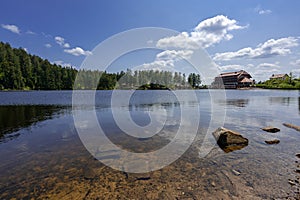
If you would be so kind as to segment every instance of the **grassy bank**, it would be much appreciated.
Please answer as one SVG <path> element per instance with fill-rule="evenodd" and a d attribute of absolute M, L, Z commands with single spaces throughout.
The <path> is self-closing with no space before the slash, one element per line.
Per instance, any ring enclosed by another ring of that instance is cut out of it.
<path fill-rule="evenodd" d="M 255 86 L 259 88 L 270 89 L 296 89 L 300 90 L 300 78 L 296 79 L 292 79 L 288 78 L 283 80 L 279 79 L 274 79 L 268 80 L 264 82 L 260 82 L 255 85 Z"/>

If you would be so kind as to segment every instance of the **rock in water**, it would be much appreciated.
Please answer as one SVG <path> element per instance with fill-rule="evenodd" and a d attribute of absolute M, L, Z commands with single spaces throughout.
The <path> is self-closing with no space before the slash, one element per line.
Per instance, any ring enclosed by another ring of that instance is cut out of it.
<path fill-rule="evenodd" d="M 300 131 L 300 126 L 295 125 L 287 123 L 283 123 L 284 126 L 294 129 L 298 131 Z"/>
<path fill-rule="evenodd" d="M 266 144 L 276 144 L 280 143 L 280 140 L 277 139 L 273 140 L 265 141 Z"/>
<path fill-rule="evenodd" d="M 248 145 L 248 139 L 243 137 L 242 135 L 238 133 L 231 130 L 227 129 L 223 127 L 219 127 L 216 131 L 213 132 L 213 136 L 214 136 L 220 148 L 222 149 L 227 153 L 232 151 L 241 149 Z"/>
<path fill-rule="evenodd" d="M 275 133 L 280 131 L 280 129 L 275 127 L 270 126 L 266 127 L 265 127 L 261 129 L 267 132 Z"/>
<path fill-rule="evenodd" d="M 94 170 L 92 168 L 86 167 L 83 172 L 84 174 L 83 173 L 84 179 L 94 179 L 96 175 Z"/>

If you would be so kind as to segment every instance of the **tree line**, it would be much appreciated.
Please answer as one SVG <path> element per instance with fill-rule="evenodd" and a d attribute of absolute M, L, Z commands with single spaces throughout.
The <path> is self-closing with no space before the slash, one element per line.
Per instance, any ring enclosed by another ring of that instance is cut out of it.
<path fill-rule="evenodd" d="M 22 48 L 13 48 L 7 43 L 0 42 L 0 90 L 70 90 L 74 88 L 77 89 L 97 89 L 102 90 L 123 89 L 176 89 L 199 88 L 203 88 L 200 74 L 192 73 L 187 76 L 183 73 L 177 72 L 147 70 L 143 71 L 132 71 L 130 70 L 113 73 L 104 72 L 97 70 L 78 70 L 72 67 L 63 67 L 59 65 L 51 63 L 46 59 L 43 59 L 38 56 L 29 54 Z M 76 75 L 77 77 L 78 75 L 76 83 L 75 82 Z"/>

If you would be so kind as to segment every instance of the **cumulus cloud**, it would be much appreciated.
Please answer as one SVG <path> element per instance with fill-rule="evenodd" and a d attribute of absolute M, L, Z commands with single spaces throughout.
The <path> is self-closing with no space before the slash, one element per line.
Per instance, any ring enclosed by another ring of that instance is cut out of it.
<path fill-rule="evenodd" d="M 229 71 L 237 71 L 245 69 L 245 66 L 236 64 L 231 64 L 233 65 L 222 65 L 218 67 L 220 71 L 224 72 Z"/>
<path fill-rule="evenodd" d="M 183 32 L 178 35 L 164 38 L 160 39 L 157 43 L 157 47 L 162 48 L 169 48 L 192 49 L 196 49 L 200 47 L 207 48 L 215 44 L 219 43 L 223 40 L 229 40 L 233 38 L 233 34 L 229 34 L 230 31 L 242 29 L 246 28 L 248 26 L 242 26 L 238 25 L 237 21 L 233 19 L 229 19 L 227 16 L 220 15 L 210 18 L 200 22 L 194 29 L 191 33 Z"/>
<path fill-rule="evenodd" d="M 189 59 L 193 52 L 192 50 L 166 50 L 156 55 L 156 57 L 154 61 L 149 63 L 145 63 L 139 66 L 135 67 L 134 71 L 135 70 L 146 70 L 163 71 L 161 70 L 168 71 L 174 71 L 175 62 L 186 59 Z"/>
<path fill-rule="evenodd" d="M 64 38 L 59 36 L 57 36 L 53 39 L 55 39 L 56 43 L 60 45 L 61 47 L 66 48 L 70 48 L 70 44 L 68 43 L 66 43 Z"/>
<path fill-rule="evenodd" d="M 64 52 L 68 53 L 75 56 L 79 56 L 83 55 L 85 56 L 92 55 L 92 52 L 90 51 L 83 50 L 83 49 L 79 47 L 74 47 L 76 48 L 69 49 L 65 49 Z"/>
<path fill-rule="evenodd" d="M 134 67 L 133 70 L 146 70 L 163 71 L 173 71 L 174 69 L 174 61 L 172 60 L 156 60 L 154 61 L 149 63 L 145 63 L 141 65 Z"/>
<path fill-rule="evenodd" d="M 46 44 L 45 45 L 46 48 L 51 48 L 52 46 L 52 45 L 48 43 Z"/>
<path fill-rule="evenodd" d="M 193 53 L 193 51 L 189 50 L 177 50 L 179 51 L 173 50 L 167 50 L 165 51 L 164 51 L 156 55 L 156 58 L 159 60 L 171 60 L 178 61 L 183 59 L 187 59 L 190 58 L 190 57 Z"/>
<path fill-rule="evenodd" d="M 291 48 L 299 45 L 298 42 L 298 38 L 292 37 L 285 37 L 287 38 L 282 38 L 275 40 L 276 39 L 271 39 L 265 42 L 260 44 L 255 48 L 247 47 L 234 52 L 217 53 L 214 57 L 214 60 L 229 60 L 243 58 L 253 59 L 262 58 L 266 58 L 274 56 L 282 55 L 286 55 L 291 53 Z"/>
<path fill-rule="evenodd" d="M 20 29 L 15 25 L 5 24 L 0 25 L 3 27 L 1 28 L 3 28 L 17 34 L 20 34 Z"/>

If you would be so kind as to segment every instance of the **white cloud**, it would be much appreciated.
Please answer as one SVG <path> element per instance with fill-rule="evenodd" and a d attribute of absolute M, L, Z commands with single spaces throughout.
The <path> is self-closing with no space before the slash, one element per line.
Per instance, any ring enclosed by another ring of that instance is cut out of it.
<path fill-rule="evenodd" d="M 52 45 L 48 43 L 46 44 L 45 45 L 46 48 L 51 48 L 52 46 Z"/>
<path fill-rule="evenodd" d="M 220 15 L 210 18 L 200 22 L 194 29 L 191 33 L 183 32 L 176 36 L 169 37 L 161 39 L 157 42 L 157 47 L 162 48 L 171 48 L 192 49 L 196 49 L 200 47 L 207 48 L 215 44 L 219 43 L 223 40 L 229 40 L 233 38 L 233 35 L 228 33 L 231 31 L 246 28 L 248 26 L 239 26 L 236 20 L 230 19 L 226 16 L 222 15 Z"/>
<path fill-rule="evenodd" d="M 271 10 L 267 9 L 262 9 L 260 5 L 259 5 L 253 10 L 260 15 L 269 14 L 273 13 L 272 12 Z"/>
<path fill-rule="evenodd" d="M 241 65 L 235 64 L 231 65 L 226 65 L 220 66 L 218 67 L 220 71 L 224 72 L 229 71 L 235 71 L 244 70 L 245 68 L 246 67 Z"/>
<path fill-rule="evenodd" d="M 291 65 L 295 66 L 299 66 L 300 68 L 300 59 L 293 61 L 290 62 Z"/>
<path fill-rule="evenodd" d="M 154 61 L 149 63 L 145 63 L 141 65 L 134 67 L 133 70 L 146 70 L 163 71 L 174 71 L 174 61 L 172 60 L 156 60 Z"/>
<path fill-rule="evenodd" d="M 258 65 L 257 68 L 258 68 L 272 69 L 273 67 L 273 69 L 276 68 L 280 68 L 280 66 L 276 64 L 268 63 L 262 63 Z"/>
<path fill-rule="evenodd" d="M 185 49 L 198 49 L 199 47 L 197 43 L 190 37 L 189 33 L 185 32 L 183 32 L 176 36 L 173 36 L 160 39 L 157 43 L 157 47 L 160 48 L 168 48 Z"/>
<path fill-rule="evenodd" d="M 63 46 L 65 48 L 70 48 L 70 44 L 68 43 L 64 43 Z"/>
<path fill-rule="evenodd" d="M 17 34 L 20 34 L 20 32 L 19 28 L 15 25 L 11 25 L 7 24 L 8 25 L 3 24 L 1 25 L 2 27 L 3 28 Z"/>
<path fill-rule="evenodd" d="M 53 62 L 53 63 L 57 65 L 60 65 L 64 67 L 69 67 L 73 65 L 70 63 L 65 63 L 64 61 L 58 60 Z"/>
<path fill-rule="evenodd" d="M 59 36 L 57 36 L 53 39 L 55 39 L 56 43 L 60 45 L 61 47 L 66 48 L 70 48 L 70 44 L 68 43 L 66 43 L 64 38 Z"/>
<path fill-rule="evenodd" d="M 298 38 L 292 37 L 285 37 L 287 38 L 282 38 L 275 40 L 276 39 L 271 39 L 265 42 L 260 44 L 255 48 L 254 49 L 250 47 L 244 48 L 234 52 L 217 53 L 214 57 L 214 60 L 229 60 L 243 58 L 253 59 L 260 58 L 266 58 L 274 56 L 282 55 L 286 55 L 291 53 L 291 48 L 299 45 L 298 42 Z"/>
<path fill-rule="evenodd" d="M 35 35 L 36 35 L 36 33 L 32 31 L 28 30 L 26 33 L 26 34 Z"/>
<path fill-rule="evenodd" d="M 167 50 L 165 51 L 164 51 L 156 55 L 156 58 L 159 60 L 171 60 L 178 61 L 183 59 L 187 59 L 191 57 L 190 56 L 194 53 L 193 52 L 192 50 L 177 50 L 179 51 L 173 50 Z"/>
<path fill-rule="evenodd" d="M 276 74 L 281 72 L 280 70 L 276 69 L 258 69 L 260 70 L 255 70 L 253 73 L 254 77 L 255 77 L 259 80 L 269 79 L 267 78 L 269 77 L 273 74 Z"/>
<path fill-rule="evenodd" d="M 148 63 L 145 63 L 134 68 L 134 70 L 141 70 L 168 71 L 174 71 L 175 62 L 185 59 L 188 59 L 193 53 L 193 51 L 191 50 L 177 50 L 179 51 L 173 50 L 165 50 L 167 51 L 162 51 L 162 52 L 156 55 L 156 59 L 152 62 Z"/>
<path fill-rule="evenodd" d="M 74 47 L 76 48 L 69 49 L 65 49 L 64 52 L 71 54 L 75 56 L 79 56 L 83 55 L 85 56 L 92 55 L 92 52 L 90 51 L 86 51 L 79 47 Z"/>
<path fill-rule="evenodd" d="M 55 39 L 56 43 L 60 45 L 61 46 L 63 46 L 65 43 L 65 39 L 63 37 L 57 36 L 53 39 Z"/>
<path fill-rule="evenodd" d="M 265 14 L 269 14 L 273 12 L 270 10 L 260 10 L 258 13 L 261 15 Z"/>

